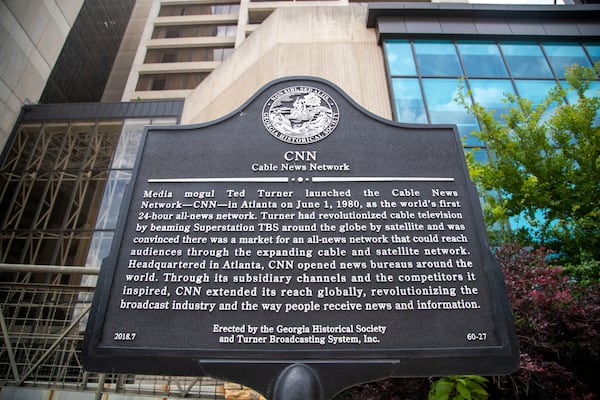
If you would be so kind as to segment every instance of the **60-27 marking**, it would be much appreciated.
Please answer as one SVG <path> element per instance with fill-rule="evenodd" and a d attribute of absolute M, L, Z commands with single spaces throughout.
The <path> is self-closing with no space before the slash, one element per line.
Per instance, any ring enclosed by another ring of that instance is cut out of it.
<path fill-rule="evenodd" d="M 469 341 L 483 341 L 487 340 L 487 333 L 483 332 L 469 332 L 471 333 L 467 333 L 466 338 Z"/>

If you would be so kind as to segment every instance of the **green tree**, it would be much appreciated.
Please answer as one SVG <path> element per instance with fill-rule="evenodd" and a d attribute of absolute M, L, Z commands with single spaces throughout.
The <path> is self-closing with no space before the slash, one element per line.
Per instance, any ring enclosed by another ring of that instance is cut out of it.
<path fill-rule="evenodd" d="M 543 245 L 552 249 L 567 263 L 587 265 L 589 274 L 598 274 L 598 262 L 600 254 L 600 99 L 597 92 L 590 95 L 590 84 L 600 77 L 600 62 L 593 69 L 573 65 L 565 73 L 566 87 L 558 86 L 549 93 L 544 101 L 537 105 L 528 99 L 506 94 L 504 101 L 510 106 L 505 114 L 497 115 L 495 110 L 488 110 L 479 104 L 470 104 L 467 93 L 462 89 L 457 101 L 476 117 L 480 124 L 480 131 L 474 133 L 487 147 L 489 157 L 484 163 L 467 154 L 467 160 L 471 175 L 484 199 L 484 209 L 491 236 L 503 240 L 518 237 L 522 243 Z M 530 226 L 515 233 L 508 225 L 508 221 L 523 218 Z"/>

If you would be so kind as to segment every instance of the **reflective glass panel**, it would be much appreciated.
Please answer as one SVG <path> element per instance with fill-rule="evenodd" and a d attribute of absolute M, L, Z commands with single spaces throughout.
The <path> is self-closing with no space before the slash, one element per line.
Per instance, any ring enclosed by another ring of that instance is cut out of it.
<path fill-rule="evenodd" d="M 600 96 L 600 81 L 590 82 L 590 86 L 586 92 L 584 93 L 586 97 L 592 97 L 596 96 L 596 97 Z M 577 101 L 577 94 L 574 90 L 570 90 L 567 94 L 567 99 L 571 104 Z M 564 81 L 561 81 L 561 85 L 567 90 L 568 86 Z"/>
<path fill-rule="evenodd" d="M 596 97 L 600 96 L 600 80 L 595 82 L 591 82 L 588 90 L 584 93 L 586 97 L 592 97 L 596 96 Z M 574 90 L 570 90 L 567 94 L 567 99 L 570 104 L 575 104 L 578 100 L 577 94 Z M 594 126 L 600 126 L 600 113 L 598 113 L 594 120 Z M 561 85 L 566 88 L 567 86 L 565 82 L 561 81 Z"/>
<path fill-rule="evenodd" d="M 506 68 L 500 54 L 497 44 L 485 42 L 460 42 L 458 46 L 465 70 L 467 75 L 473 77 L 507 77 L 508 75 Z"/>
<path fill-rule="evenodd" d="M 586 44 L 585 46 L 591 58 L 593 63 L 600 61 L 600 44 Z"/>
<path fill-rule="evenodd" d="M 111 168 L 114 169 L 132 169 L 137 155 L 142 134 L 145 126 L 150 124 L 150 119 L 131 119 L 125 121 L 123 127 L 119 141 L 119 143 L 114 156 Z"/>
<path fill-rule="evenodd" d="M 476 162 L 487 162 L 488 158 L 487 151 L 484 149 L 477 147 L 467 147 L 464 149 L 465 153 L 472 153 Z"/>
<path fill-rule="evenodd" d="M 88 252 L 85 267 L 96 268 L 100 268 L 105 257 L 107 257 L 110 251 L 114 234 L 111 232 L 96 231 L 93 235 Z M 96 286 L 98 276 L 92 275 L 83 275 L 81 279 L 81 285 L 90 286 Z M 81 300 L 91 301 L 92 293 L 80 293 L 79 298 Z M 85 324 L 79 325 L 85 330 Z"/>
<path fill-rule="evenodd" d="M 418 79 L 414 78 L 396 78 L 392 80 L 392 87 L 395 105 L 397 119 L 399 122 L 412 123 L 427 123 L 427 119 Z"/>
<path fill-rule="evenodd" d="M 577 44 L 544 44 L 544 48 L 552 66 L 555 72 L 558 77 L 563 77 L 565 72 L 566 68 L 574 64 L 587 67 L 592 66 L 582 47 Z"/>
<path fill-rule="evenodd" d="M 510 70 L 513 76 L 515 77 L 552 78 L 551 70 L 547 62 L 539 45 L 528 43 L 502 43 L 501 47 Z"/>
<path fill-rule="evenodd" d="M 596 96 L 600 96 L 600 82 L 597 81 L 590 84 L 590 88 L 585 93 L 585 95 L 589 97 Z M 595 126 L 600 126 L 600 112 L 598 112 L 594 120 Z"/>
<path fill-rule="evenodd" d="M 108 256 L 111 247 L 112 239 L 114 235 L 113 232 L 104 232 L 98 231 L 93 234 L 85 265 L 86 267 L 90 267 L 99 268 L 101 265 L 104 258 Z"/>
<path fill-rule="evenodd" d="M 502 100 L 504 99 L 506 94 L 514 94 L 513 88 L 509 80 L 494 80 L 470 79 L 469 84 L 475 101 L 484 107 L 489 110 L 496 110 L 496 119 L 501 114 L 506 112 L 507 106 Z"/>
<path fill-rule="evenodd" d="M 106 184 L 102 201 L 96 224 L 96 229 L 115 229 L 116 227 L 118 216 L 125 190 L 131 179 L 131 171 L 112 171 Z"/>
<path fill-rule="evenodd" d="M 532 101 L 535 106 L 541 103 L 547 96 L 550 90 L 556 86 L 556 81 L 550 80 L 515 80 L 515 84 L 517 88 L 518 94 L 521 97 L 526 98 Z"/>
<path fill-rule="evenodd" d="M 423 84 L 427 105 L 429 112 L 431 123 L 438 123 L 443 124 L 448 123 L 457 125 L 461 138 L 465 138 L 465 144 L 474 145 L 478 145 L 479 141 L 470 135 L 473 131 L 478 130 L 478 125 L 475 117 L 467 112 L 465 108 L 456 102 L 459 88 L 459 83 L 457 79 L 423 79 Z"/>
<path fill-rule="evenodd" d="M 515 83 L 519 96 L 527 99 L 533 101 L 533 107 L 535 107 L 545 100 L 550 90 L 556 86 L 556 82 L 552 80 L 516 80 Z M 542 120 L 545 120 L 551 116 L 556 108 L 556 104 L 551 104 L 542 116 Z"/>
<path fill-rule="evenodd" d="M 416 69 L 413 54 L 409 41 L 391 41 L 385 43 L 385 49 L 390 73 L 392 76 L 403 75 L 416 76 Z"/>
<path fill-rule="evenodd" d="M 475 101 L 487 108 L 499 106 L 503 108 L 502 103 L 503 105 L 502 99 L 504 99 L 507 94 L 514 94 L 513 88 L 509 80 L 495 80 L 469 79 L 469 85 L 473 94 Z"/>
<path fill-rule="evenodd" d="M 440 41 L 436 42 L 430 41 L 415 41 L 414 44 L 417 61 L 421 75 L 426 76 L 436 76 L 457 77 L 463 75 L 458 59 L 457 53 L 453 43 L 448 41 Z"/>

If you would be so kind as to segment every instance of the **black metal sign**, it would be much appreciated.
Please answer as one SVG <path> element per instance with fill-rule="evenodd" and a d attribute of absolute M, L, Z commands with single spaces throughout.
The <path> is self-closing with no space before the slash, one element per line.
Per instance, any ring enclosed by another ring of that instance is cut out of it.
<path fill-rule="evenodd" d="M 318 392 L 327 397 L 351 384 L 391 376 L 426 376 L 462 373 L 499 374 L 513 371 L 518 363 L 518 351 L 500 270 L 489 251 L 477 195 L 469 178 L 459 137 L 453 126 L 399 125 L 367 113 L 327 81 L 305 78 L 271 82 L 239 110 L 215 122 L 194 126 L 150 127 L 146 130 L 111 254 L 103 264 L 85 341 L 85 364 L 89 370 L 184 375 L 206 374 L 244 383 L 266 393 L 274 393 L 273 383 L 285 368 L 296 363 L 316 377 Z"/>

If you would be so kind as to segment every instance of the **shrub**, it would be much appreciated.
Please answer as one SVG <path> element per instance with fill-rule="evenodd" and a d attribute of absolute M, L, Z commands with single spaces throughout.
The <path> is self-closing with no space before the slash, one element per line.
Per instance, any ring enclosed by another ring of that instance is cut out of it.
<path fill-rule="evenodd" d="M 433 382 L 429 395 L 429 400 L 486 400 L 488 397 L 488 393 L 485 388 L 488 381 L 486 378 L 475 375 L 467 375 L 465 376 L 449 376 L 441 378 Z"/>
<path fill-rule="evenodd" d="M 500 388 L 500 392 L 513 392 L 514 397 L 537 399 L 594 399 L 593 389 L 596 385 L 595 379 L 600 363 L 600 298 L 598 285 L 593 283 L 583 286 L 566 274 L 561 267 L 550 265 L 549 261 L 551 253 L 544 249 L 529 249 L 516 244 L 502 246 L 497 252 L 497 257 L 503 269 L 509 300 L 512 306 L 522 354 L 520 369 L 510 377 L 497 380 L 497 382 L 512 381 L 508 388 Z"/>

